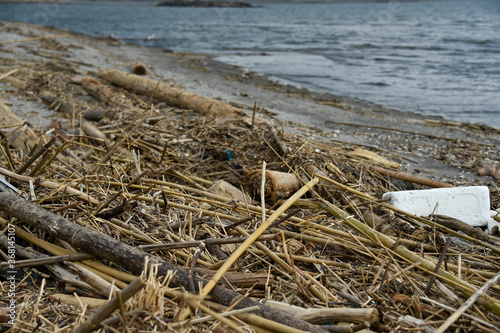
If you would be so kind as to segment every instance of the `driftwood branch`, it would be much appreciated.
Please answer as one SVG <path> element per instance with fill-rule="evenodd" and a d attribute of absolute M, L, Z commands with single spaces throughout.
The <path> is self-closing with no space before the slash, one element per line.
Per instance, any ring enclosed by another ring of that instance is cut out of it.
<path fill-rule="evenodd" d="M 371 169 L 383 175 L 402 180 L 408 181 L 414 183 L 423 185 L 436 188 L 451 187 L 455 187 L 450 184 L 437 181 L 420 177 L 414 176 L 400 172 L 398 172 L 379 167 L 375 166 L 371 166 Z"/>
<path fill-rule="evenodd" d="M 157 257 L 130 246 L 98 232 L 78 225 L 12 194 L 8 193 L 0 193 L 0 207 L 4 212 L 53 236 L 68 242 L 73 246 L 105 259 L 109 260 L 137 274 L 141 274 L 146 261 L 157 264 L 159 275 L 165 275 L 170 271 L 175 273 L 170 284 L 175 287 L 189 288 L 187 271 Z M 230 305 L 238 301 L 236 308 L 242 308 L 259 305 L 258 316 L 306 331 L 315 332 L 324 332 L 323 330 L 313 325 L 277 310 L 272 309 L 252 299 L 244 298 L 237 293 L 220 286 L 216 285 L 210 294 L 212 300 L 223 305 Z M 207 280 L 195 277 L 195 283 L 203 287 L 207 286 Z"/>

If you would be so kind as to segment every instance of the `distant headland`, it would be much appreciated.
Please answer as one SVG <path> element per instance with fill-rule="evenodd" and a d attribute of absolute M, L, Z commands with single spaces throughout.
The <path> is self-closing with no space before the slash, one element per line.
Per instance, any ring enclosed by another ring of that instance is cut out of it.
<path fill-rule="evenodd" d="M 245 7 L 253 7 L 250 3 L 243 1 L 217 1 L 197 0 L 193 1 L 187 0 L 168 0 L 158 4 L 158 6 L 186 7 L 236 7 L 240 8 Z"/>

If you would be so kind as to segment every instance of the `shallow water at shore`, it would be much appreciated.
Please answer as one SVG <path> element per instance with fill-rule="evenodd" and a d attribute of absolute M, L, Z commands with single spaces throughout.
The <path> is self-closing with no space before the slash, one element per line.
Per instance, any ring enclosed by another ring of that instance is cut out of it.
<path fill-rule="evenodd" d="M 500 39 L 494 32 L 500 30 L 498 22 L 499 6 L 497 2 L 475 1 L 471 2 L 445 2 L 364 4 L 270 5 L 249 9 L 209 8 L 165 8 L 142 6 L 22 5 L 1 5 L 0 18 L 54 26 L 100 36 L 112 34 L 116 37 L 151 46 L 174 50 L 214 54 L 222 61 L 267 74 L 287 83 L 351 98 L 358 98 L 403 110 L 412 111 L 428 115 L 440 115 L 452 120 L 486 124 L 500 128 L 500 83 L 498 70 L 500 63 Z M 140 41 L 148 36 L 153 37 L 147 41 Z"/>

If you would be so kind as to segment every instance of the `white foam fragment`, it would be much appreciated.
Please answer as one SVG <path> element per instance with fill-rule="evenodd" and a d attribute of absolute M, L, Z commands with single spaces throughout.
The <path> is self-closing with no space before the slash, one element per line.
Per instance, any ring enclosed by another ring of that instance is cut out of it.
<path fill-rule="evenodd" d="M 441 188 L 435 189 L 408 191 L 388 192 L 383 195 L 383 199 L 390 199 L 390 204 L 404 211 L 418 216 L 443 215 L 458 219 L 472 226 L 487 226 L 490 230 L 496 221 L 491 218 L 489 190 L 487 186 L 471 186 L 467 187 Z"/>

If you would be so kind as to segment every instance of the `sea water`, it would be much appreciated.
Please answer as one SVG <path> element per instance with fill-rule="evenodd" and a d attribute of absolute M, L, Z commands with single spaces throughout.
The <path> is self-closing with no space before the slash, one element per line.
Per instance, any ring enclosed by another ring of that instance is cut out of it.
<path fill-rule="evenodd" d="M 92 35 L 125 38 L 141 44 L 172 50 L 213 54 L 221 61 L 266 74 L 289 84 L 372 102 L 399 109 L 429 115 L 439 115 L 451 120 L 485 124 L 500 128 L 500 1 L 473 1 L 405 2 L 394 0 L 384 3 L 312 4 L 264 4 L 254 8 L 190 8 L 156 7 L 144 2 L 95 3 L 101 5 L 13 4 L 0 4 L 0 20 L 11 20 L 58 27 Z"/>

